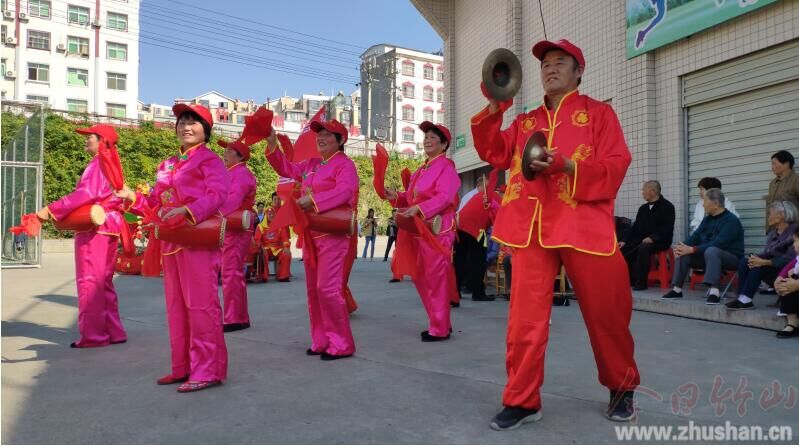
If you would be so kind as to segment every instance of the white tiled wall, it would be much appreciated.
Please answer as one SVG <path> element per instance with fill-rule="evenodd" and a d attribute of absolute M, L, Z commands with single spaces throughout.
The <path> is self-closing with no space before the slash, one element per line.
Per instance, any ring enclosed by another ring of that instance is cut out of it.
<path fill-rule="evenodd" d="M 738 57 L 799 37 L 799 0 L 784 0 L 628 61 L 625 54 L 625 2 L 621 0 L 541 0 L 547 38 L 552 39 L 567 38 L 582 48 L 587 63 L 580 91 L 599 100 L 611 102 L 619 117 L 633 156 L 633 161 L 618 197 L 616 214 L 632 218 L 641 202 L 640 187 L 644 180 L 657 179 L 662 183 L 664 196 L 675 204 L 677 215 L 675 238 L 683 238 L 686 194 L 694 194 L 695 189 L 685 185 L 684 134 L 680 98 L 681 76 Z M 453 152 L 460 171 L 478 166 L 469 128 L 469 118 L 487 104 L 479 92 L 480 72 L 484 58 L 495 47 L 511 48 L 521 59 L 524 75 L 523 88 L 517 97 L 515 106 L 505 117 L 506 123 L 526 106 L 539 105 L 543 94 L 540 86 L 538 63 L 530 54 L 531 45 L 545 37 L 537 0 L 411 0 L 442 36 L 445 46 L 448 120 L 454 135 L 466 135 L 466 148 Z M 521 42 L 515 42 L 513 28 L 521 20 Z"/>

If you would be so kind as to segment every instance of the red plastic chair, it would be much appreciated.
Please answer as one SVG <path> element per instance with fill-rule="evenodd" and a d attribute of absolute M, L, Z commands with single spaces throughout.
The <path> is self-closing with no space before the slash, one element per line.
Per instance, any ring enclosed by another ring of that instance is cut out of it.
<path fill-rule="evenodd" d="M 720 285 L 725 284 L 728 286 L 724 289 L 725 293 L 729 288 L 730 283 L 737 288 L 738 284 L 737 271 L 723 271 L 720 280 Z M 702 282 L 704 275 L 703 271 L 697 271 L 692 269 L 691 271 L 689 287 L 691 290 L 695 290 L 695 284 Z"/>
<path fill-rule="evenodd" d="M 668 289 L 673 275 L 674 267 L 674 254 L 672 248 L 650 255 L 650 269 L 647 279 L 648 283 L 660 283 L 661 289 Z"/>

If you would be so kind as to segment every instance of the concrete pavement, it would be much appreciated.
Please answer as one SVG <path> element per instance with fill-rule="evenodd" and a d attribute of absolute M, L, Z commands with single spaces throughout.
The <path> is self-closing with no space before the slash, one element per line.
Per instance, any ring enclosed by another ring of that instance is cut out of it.
<path fill-rule="evenodd" d="M 194 394 L 176 394 L 174 386 L 156 386 L 154 380 L 170 370 L 161 280 L 128 275 L 116 278 L 122 317 L 129 334 L 129 343 L 105 348 L 74 350 L 67 346 L 77 337 L 75 289 L 71 254 L 46 254 L 42 270 L 3 270 L 2 279 L 2 443 L 168 443 L 456 443 L 460 444 L 615 443 L 615 424 L 602 417 L 608 392 L 597 383 L 595 366 L 578 306 L 554 307 L 546 369 L 543 420 L 506 434 L 489 430 L 488 422 L 500 408 L 504 380 L 504 342 L 508 302 L 472 302 L 465 298 L 462 307 L 453 311 L 454 339 L 441 343 L 421 343 L 418 334 L 427 327 L 425 314 L 411 282 L 388 284 L 388 265 L 380 261 L 357 261 L 350 284 L 361 307 L 351 319 L 357 346 L 356 357 L 328 363 L 303 354 L 309 343 L 303 269 L 296 261 L 292 267 L 295 279 L 289 284 L 273 282 L 249 286 L 252 329 L 226 335 L 230 357 L 229 379 L 224 386 Z M 632 326 L 644 387 L 638 395 L 639 425 L 682 425 L 691 420 L 698 424 L 794 425 L 794 444 L 799 430 L 797 407 L 784 400 L 770 408 L 759 403 L 762 391 L 778 381 L 783 391 L 798 387 L 799 339 L 779 340 L 769 331 L 635 311 Z M 694 389 L 698 396 L 689 416 L 672 412 L 672 399 Z M 724 383 L 715 396 L 725 398 L 723 410 L 711 400 L 714 381 Z M 740 394 L 723 395 L 728 388 L 737 389 L 741 377 L 748 381 Z M 740 417 L 736 409 L 742 394 L 745 404 Z"/>

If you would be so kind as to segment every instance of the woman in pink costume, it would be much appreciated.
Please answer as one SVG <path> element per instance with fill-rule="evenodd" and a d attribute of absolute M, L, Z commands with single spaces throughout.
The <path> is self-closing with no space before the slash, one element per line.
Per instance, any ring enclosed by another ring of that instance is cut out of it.
<path fill-rule="evenodd" d="M 69 345 L 73 348 L 96 347 L 127 342 L 127 336 L 119 316 L 117 295 L 112 281 L 114 272 L 118 240 L 123 226 L 127 226 L 120 212 L 122 201 L 114 196 L 112 186 L 101 168 L 100 159 L 97 155 L 101 144 L 114 147 L 119 139 L 113 127 L 106 125 L 96 125 L 90 128 L 75 130 L 86 137 L 86 151 L 94 157 L 82 174 L 74 191 L 38 211 L 37 215 L 40 220 L 61 220 L 80 207 L 90 204 L 100 204 L 106 212 L 106 221 L 94 230 L 76 232 L 74 237 L 75 245 L 76 281 L 78 293 L 78 327 L 80 338 Z"/>
<path fill-rule="evenodd" d="M 227 378 L 227 352 L 222 328 L 223 320 L 218 295 L 218 273 L 220 268 L 221 250 L 216 247 L 186 247 L 162 240 L 162 250 L 166 306 L 171 348 L 172 372 L 156 381 L 161 385 L 181 383 L 177 392 L 192 392 L 219 385 Z M 165 160 L 158 168 L 156 184 L 150 197 L 133 193 L 126 187 L 116 195 L 132 200 L 131 211 L 138 214 L 147 214 L 155 210 L 162 221 L 172 223 L 184 219 L 190 223 L 199 223 L 218 213 L 227 198 L 230 182 L 228 173 L 222 160 L 206 146 L 210 136 L 213 120 L 209 111 L 201 105 L 176 104 L 172 110 L 177 119 L 176 133 L 181 143 L 179 154 Z"/>
<path fill-rule="evenodd" d="M 303 259 L 305 270 L 312 343 L 306 354 L 311 355 L 321 355 L 321 360 L 333 360 L 352 356 L 355 349 L 344 292 L 344 273 L 351 236 L 316 232 L 309 230 L 313 249 L 303 246 Z M 316 142 L 321 158 L 311 158 L 298 163 L 292 163 L 285 157 L 274 132 L 268 139 L 266 154 L 268 160 L 279 176 L 294 179 L 302 183 L 301 197 L 297 201 L 297 205 L 304 210 L 320 213 L 343 206 L 354 210 L 357 206 L 357 196 L 359 181 L 355 164 L 346 155 L 343 149 L 348 137 L 347 129 L 335 119 L 327 122 L 312 122 L 311 130 L 316 133 Z"/>
<path fill-rule="evenodd" d="M 425 342 L 441 341 L 449 339 L 451 330 L 450 315 L 450 301 L 452 294 L 452 249 L 455 238 L 454 221 L 457 204 L 457 193 L 460 187 L 460 181 L 454 164 L 445 154 L 451 140 L 451 133 L 445 126 L 427 121 L 420 124 L 420 129 L 425 132 L 424 149 L 428 160 L 413 174 L 406 192 L 397 192 L 386 188 L 386 196 L 396 208 L 406 208 L 402 213 L 407 217 L 419 216 L 422 220 L 429 220 L 440 214 L 441 219 L 441 230 L 435 239 L 439 247 L 435 247 L 423 238 L 403 232 L 408 237 L 397 240 L 399 251 L 401 245 L 406 245 L 402 253 L 412 253 L 415 264 L 412 277 L 429 319 L 429 330 L 421 332 L 421 340 Z"/>
<path fill-rule="evenodd" d="M 253 238 L 253 227 L 247 230 L 226 228 L 225 238 L 222 259 L 222 278 L 224 305 L 224 320 L 223 331 L 228 332 L 242 330 L 250 327 L 250 321 L 248 311 L 248 301 L 244 266 L 247 253 Z M 247 210 L 252 211 L 255 201 L 256 187 L 256 179 L 246 164 L 250 157 L 250 147 L 242 142 L 236 141 L 229 143 L 219 141 L 220 145 L 226 148 L 223 158 L 230 177 L 230 188 L 228 196 L 221 210 L 222 214 L 227 215 L 239 210 Z"/>

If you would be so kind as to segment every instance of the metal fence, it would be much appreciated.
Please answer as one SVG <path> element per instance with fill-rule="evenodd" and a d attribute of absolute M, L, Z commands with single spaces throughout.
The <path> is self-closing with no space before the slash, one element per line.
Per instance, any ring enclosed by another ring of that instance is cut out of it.
<path fill-rule="evenodd" d="M 2 268 L 15 267 L 39 267 L 41 258 L 42 242 L 40 237 L 29 237 L 23 234 L 15 235 L 9 231 L 9 228 L 20 224 L 22 215 L 35 212 L 41 207 L 42 201 L 44 137 L 44 123 L 45 117 L 43 107 L 29 108 L 30 113 L 24 125 L 12 139 L 2 142 L 0 161 L 0 181 L 2 192 L 2 212 L 0 224 L 2 231 Z"/>

